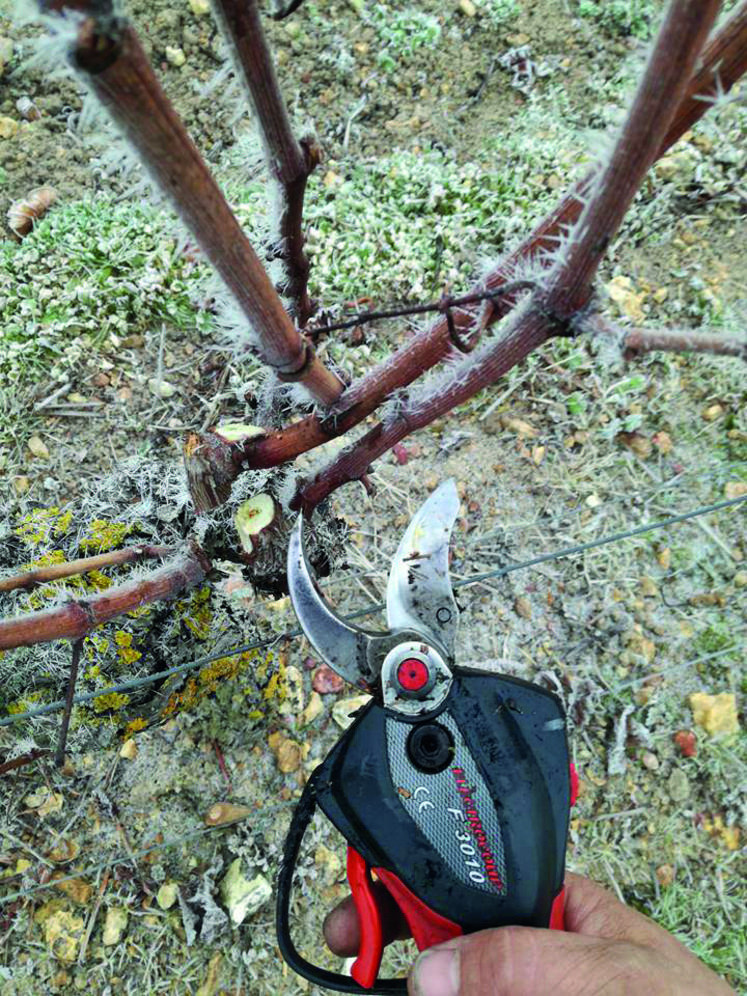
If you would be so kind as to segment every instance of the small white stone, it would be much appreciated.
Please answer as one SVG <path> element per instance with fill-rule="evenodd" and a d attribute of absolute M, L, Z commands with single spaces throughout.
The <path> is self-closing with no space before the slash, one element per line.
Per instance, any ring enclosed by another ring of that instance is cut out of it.
<path fill-rule="evenodd" d="M 237 858 L 230 865 L 228 871 L 220 883 L 220 894 L 234 924 L 238 925 L 242 923 L 246 917 L 256 913 L 272 896 L 272 887 L 265 877 L 260 874 L 249 882 L 241 873 L 241 859 Z"/>
<path fill-rule="evenodd" d="M 176 393 L 177 389 L 174 385 L 166 381 L 155 378 L 150 378 L 148 381 L 148 386 L 152 393 L 158 397 L 165 399 L 171 397 Z"/>
<path fill-rule="evenodd" d="M 164 883 L 159 889 L 156 896 L 156 901 L 159 907 L 163 910 L 171 908 L 177 899 L 178 893 L 178 887 L 176 882 L 170 881 Z"/>
<path fill-rule="evenodd" d="M 186 61 L 186 56 L 181 48 L 175 47 L 167 46 L 165 52 L 167 61 L 172 65 L 178 68 L 184 65 Z"/>
<path fill-rule="evenodd" d="M 657 756 L 651 752 L 647 751 L 642 755 L 642 763 L 649 771 L 655 771 L 659 769 L 659 761 Z"/>
<path fill-rule="evenodd" d="M 107 911 L 103 931 L 103 945 L 110 946 L 118 944 L 126 928 L 128 920 L 128 913 L 126 909 L 118 907 L 110 907 Z"/>
<path fill-rule="evenodd" d="M 209 0 L 188 0 L 189 6 L 195 17 L 203 17 L 210 13 L 210 5 Z"/>

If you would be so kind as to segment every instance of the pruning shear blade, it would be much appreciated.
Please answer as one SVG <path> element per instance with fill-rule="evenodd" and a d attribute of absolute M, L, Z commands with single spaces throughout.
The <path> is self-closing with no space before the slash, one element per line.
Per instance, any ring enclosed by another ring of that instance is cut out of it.
<path fill-rule="evenodd" d="M 454 480 L 450 479 L 440 485 L 413 517 L 400 543 L 392 562 L 387 591 L 387 620 L 391 630 L 406 629 L 418 631 L 428 640 L 443 648 L 450 659 L 454 658 L 458 612 L 450 581 L 448 563 L 450 537 L 459 509 L 459 500 Z"/>
<path fill-rule="evenodd" d="M 458 512 L 459 502 L 454 482 L 450 480 L 440 486 L 413 517 L 400 543 L 391 567 L 387 591 L 387 619 L 390 630 L 382 632 L 365 629 L 347 622 L 326 602 L 316 585 L 305 552 L 303 538 L 303 516 L 299 518 L 290 538 L 288 556 L 289 593 L 301 627 L 319 656 L 344 679 L 365 691 L 373 691 L 378 684 L 383 661 L 393 647 L 406 641 L 425 641 L 444 651 L 448 657 L 453 658 L 458 614 L 450 582 L 448 568 L 448 549 L 451 532 Z"/>

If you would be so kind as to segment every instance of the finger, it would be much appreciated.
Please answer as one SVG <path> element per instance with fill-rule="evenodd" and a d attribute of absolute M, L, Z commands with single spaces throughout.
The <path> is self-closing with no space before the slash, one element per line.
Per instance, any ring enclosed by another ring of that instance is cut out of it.
<path fill-rule="evenodd" d="M 616 940 L 622 939 L 649 944 L 652 935 L 651 928 L 656 926 L 646 917 L 622 903 L 610 891 L 582 876 L 570 872 L 566 874 L 565 927 L 568 932 Z"/>
<path fill-rule="evenodd" d="M 323 928 L 326 943 L 333 952 L 342 957 L 349 957 L 357 954 L 360 946 L 360 926 L 357 913 L 352 896 L 349 896 L 330 912 L 325 920 Z M 373 885 L 373 893 L 379 912 L 382 925 L 384 943 L 388 944 L 395 940 L 408 938 L 410 934 L 406 921 L 400 909 L 380 881 L 375 881 Z"/>
<path fill-rule="evenodd" d="M 610 996 L 617 993 L 666 993 L 675 996 L 733 996 L 732 991 L 720 978 L 683 950 L 673 957 L 645 945 L 534 928 L 506 927 L 460 937 L 424 952 L 417 961 L 408 981 L 409 996 Z"/>
<path fill-rule="evenodd" d="M 409 996 L 583 996 L 638 990 L 614 989 L 614 983 L 621 978 L 637 979 L 651 949 L 562 932 L 520 927 L 507 927 L 464 936 L 431 949 L 419 957 L 408 980 Z"/>

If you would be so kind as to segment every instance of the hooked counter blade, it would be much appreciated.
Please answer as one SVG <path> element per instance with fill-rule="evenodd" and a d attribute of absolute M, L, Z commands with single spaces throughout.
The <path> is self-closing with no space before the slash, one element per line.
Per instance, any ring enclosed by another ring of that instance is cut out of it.
<path fill-rule="evenodd" d="M 440 485 L 413 517 L 400 543 L 392 563 L 387 590 L 387 621 L 391 630 L 410 629 L 422 633 L 426 638 L 435 639 L 453 658 L 455 647 L 458 612 L 451 585 L 448 567 L 448 555 L 451 532 L 459 510 L 459 500 L 454 480 L 449 480 Z"/>
<path fill-rule="evenodd" d="M 372 659 L 374 647 L 387 635 L 357 627 L 343 620 L 324 600 L 316 588 L 305 553 L 303 541 L 303 517 L 299 516 L 297 524 L 290 536 L 288 555 L 288 577 L 290 597 L 301 627 L 312 645 L 324 662 L 345 679 L 365 691 L 369 691 L 378 677 L 378 668 Z"/>

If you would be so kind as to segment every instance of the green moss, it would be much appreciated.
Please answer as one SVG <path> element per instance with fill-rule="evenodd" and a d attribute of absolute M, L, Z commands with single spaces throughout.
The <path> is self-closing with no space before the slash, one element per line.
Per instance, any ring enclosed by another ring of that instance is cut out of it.
<path fill-rule="evenodd" d="M 21 243 L 0 242 L 0 326 L 4 331 L 0 344 L 0 373 L 14 380 L 37 380 L 50 366 L 55 377 L 95 347 L 111 341 L 111 337 L 149 331 L 155 324 L 163 321 L 179 326 L 200 324 L 205 318 L 193 308 L 189 285 L 194 284 L 198 269 L 177 249 L 173 218 L 168 213 L 134 203 L 118 204 L 111 198 L 99 194 L 96 200 L 56 206 Z"/>
<path fill-rule="evenodd" d="M 700 669 L 704 673 L 713 674 L 715 668 L 721 669 L 729 667 L 729 660 L 736 660 L 738 656 L 738 647 L 734 638 L 733 625 L 724 616 L 719 616 L 717 620 L 711 623 L 696 635 L 693 641 L 693 650 L 697 656 L 720 654 L 719 661 L 705 661 Z"/>
<path fill-rule="evenodd" d="M 120 709 L 129 703 L 130 699 L 128 695 L 112 692 L 97 697 L 92 702 L 92 706 L 95 712 L 99 713 L 111 710 L 116 711 Z"/>
<path fill-rule="evenodd" d="M 488 20 L 493 26 L 500 27 L 505 25 L 518 15 L 520 8 L 518 0 L 482 0 L 477 5 L 478 9 Z"/>
<path fill-rule="evenodd" d="M 366 18 L 372 24 L 377 34 L 379 46 L 377 60 L 380 67 L 386 72 L 392 72 L 403 63 L 409 61 L 419 49 L 436 47 L 441 37 L 441 26 L 437 18 L 412 8 L 400 10 L 385 3 L 376 3 Z"/>
<path fill-rule="evenodd" d="M 661 8 L 661 4 L 647 0 L 578 0 L 576 7 L 577 11 L 582 17 L 591 19 L 612 34 L 632 36 L 645 40 L 651 36 L 656 17 Z"/>

